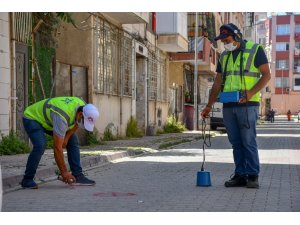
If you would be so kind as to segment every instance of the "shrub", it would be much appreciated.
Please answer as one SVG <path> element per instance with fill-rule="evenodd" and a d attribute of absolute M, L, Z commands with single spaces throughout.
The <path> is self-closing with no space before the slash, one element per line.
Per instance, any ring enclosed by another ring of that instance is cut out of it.
<path fill-rule="evenodd" d="M 103 137 L 103 139 L 101 140 L 106 141 L 112 141 L 117 139 L 112 133 L 110 129 L 105 129 Z"/>
<path fill-rule="evenodd" d="M 169 116 L 168 117 L 166 123 L 164 127 L 164 132 L 167 133 L 179 133 L 185 130 L 186 130 L 185 126 L 180 122 L 177 121 L 175 117 L 176 116 L 171 115 Z"/>
<path fill-rule="evenodd" d="M 97 130 L 93 132 L 87 132 L 87 145 L 99 145 L 103 144 L 100 140 L 99 138 L 98 140 L 98 132 Z"/>
<path fill-rule="evenodd" d="M 126 133 L 126 137 L 142 137 L 143 135 L 142 133 L 138 128 L 136 119 L 132 116 L 131 116 L 127 124 Z"/>
<path fill-rule="evenodd" d="M 30 149 L 28 145 L 21 139 L 18 136 L 15 132 L 10 132 L 9 135 L 5 136 L 2 134 L 1 133 L 2 139 L 0 142 L 0 155 L 8 155 L 21 154 L 30 152 Z"/>

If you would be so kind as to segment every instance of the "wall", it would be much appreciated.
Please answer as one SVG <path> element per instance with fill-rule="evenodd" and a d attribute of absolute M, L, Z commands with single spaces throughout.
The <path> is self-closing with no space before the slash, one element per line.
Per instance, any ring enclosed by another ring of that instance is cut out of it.
<path fill-rule="evenodd" d="M 169 65 L 169 80 L 168 87 L 169 89 L 174 87 L 174 86 L 178 85 L 182 86 L 182 97 L 183 95 L 182 103 L 184 103 L 184 93 L 185 89 L 183 69 L 184 67 L 184 63 L 176 62 L 170 62 Z M 182 107 L 182 111 L 178 113 L 178 120 L 182 122 L 183 122 L 183 105 Z"/>
<path fill-rule="evenodd" d="M 9 13 L 0 12 L 0 106 L 1 104 L 0 111 L 0 132 L 6 135 L 9 133 L 10 127 L 9 119 L 10 109 L 10 90 L 11 85 L 10 72 L 11 65 L 10 64 L 10 52 L 9 29 Z"/>
<path fill-rule="evenodd" d="M 92 46 L 92 41 L 93 29 L 87 29 L 87 31 L 81 30 L 76 29 L 73 25 L 69 24 L 64 24 L 59 31 L 60 32 L 59 37 L 58 46 L 56 52 L 56 60 L 60 61 L 60 62 L 69 64 L 74 65 L 88 67 L 88 87 L 93 87 L 92 79 L 93 69 L 93 56 L 94 52 Z M 90 15 L 87 13 L 74 13 L 73 16 L 75 23 L 79 26 L 81 26 L 81 21 L 85 20 Z M 89 88 L 88 98 L 90 103 L 92 101 L 91 97 L 92 93 L 92 88 Z M 87 25 L 91 26 L 91 21 L 89 18 Z"/>
<path fill-rule="evenodd" d="M 94 95 L 93 98 L 94 99 L 93 104 L 97 105 L 99 110 L 100 116 L 98 121 L 97 121 L 95 126 L 101 136 L 103 136 L 106 127 L 109 123 L 113 123 L 116 128 L 117 128 L 119 135 L 124 136 L 126 135 L 126 131 L 127 123 L 131 115 L 131 98 L 125 97 L 122 98 L 122 109 L 120 112 L 120 97 L 116 96 L 102 95 L 97 94 L 99 95 Z"/>

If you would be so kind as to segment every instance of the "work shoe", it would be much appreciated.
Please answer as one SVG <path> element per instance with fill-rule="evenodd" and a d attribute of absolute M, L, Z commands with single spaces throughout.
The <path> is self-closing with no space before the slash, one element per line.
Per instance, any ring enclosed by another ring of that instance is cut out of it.
<path fill-rule="evenodd" d="M 258 176 L 254 175 L 248 175 L 247 188 L 259 188 Z"/>
<path fill-rule="evenodd" d="M 75 176 L 76 180 L 76 182 L 74 183 L 72 183 L 72 185 L 85 186 L 92 186 L 96 184 L 96 182 L 92 180 L 91 180 L 84 176 L 84 174 L 79 174 L 81 175 Z"/>
<path fill-rule="evenodd" d="M 226 186 L 224 187 L 242 187 L 247 185 L 247 181 L 245 176 L 242 176 L 238 174 L 235 174 L 230 180 L 226 181 L 224 185 Z"/>
<path fill-rule="evenodd" d="M 38 186 L 33 179 L 27 179 L 23 178 L 22 182 L 21 180 L 21 185 L 23 188 L 34 189 L 38 189 Z"/>

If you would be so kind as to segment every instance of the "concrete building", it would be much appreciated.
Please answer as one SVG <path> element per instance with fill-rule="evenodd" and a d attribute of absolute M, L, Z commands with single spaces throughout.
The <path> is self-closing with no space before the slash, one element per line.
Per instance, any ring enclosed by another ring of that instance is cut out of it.
<path fill-rule="evenodd" d="M 272 108 L 280 114 L 286 114 L 289 109 L 293 114 L 297 113 L 300 108 L 300 32 L 300 15 L 292 14 L 288 14 L 286 15 L 272 15 L 270 22 L 270 40 L 269 40 L 271 47 L 271 70 L 270 93 L 270 107 Z"/>
<path fill-rule="evenodd" d="M 113 12 L 109 13 L 75 13 L 74 18 L 77 24 L 81 24 L 82 29 L 77 29 L 68 23 L 60 30 L 60 34 L 56 57 L 58 65 L 56 70 L 60 78 L 63 73 L 69 76 L 70 72 L 80 74 L 78 71 L 86 71 L 81 75 L 82 79 L 77 81 L 82 84 L 83 80 L 86 85 L 78 85 L 72 88 L 72 95 L 81 95 L 85 93 L 85 98 L 90 102 L 96 105 L 100 110 L 100 120 L 95 125 L 101 136 L 108 127 L 115 135 L 125 136 L 127 123 L 132 115 L 137 119 L 138 125 L 144 134 L 149 133 L 153 133 L 155 129 L 162 128 L 166 120 L 168 113 L 168 58 L 166 52 L 158 46 L 158 42 L 156 34 L 156 13 L 138 13 L 124 12 L 116 13 Z M 56 95 L 62 95 L 61 90 L 64 90 L 57 86 L 57 90 Z M 173 40 L 165 40 L 166 46 Z M 62 67 L 68 67 L 67 71 Z M 73 70 L 78 67 L 77 71 Z"/>

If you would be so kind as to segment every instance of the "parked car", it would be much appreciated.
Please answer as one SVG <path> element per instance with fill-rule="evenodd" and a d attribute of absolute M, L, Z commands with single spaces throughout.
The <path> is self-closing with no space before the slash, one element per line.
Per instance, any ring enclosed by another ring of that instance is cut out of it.
<path fill-rule="evenodd" d="M 210 118 L 210 126 L 211 130 L 217 130 L 218 127 L 226 127 L 224 126 L 223 117 L 223 104 L 219 102 L 215 102 L 212 108 Z"/>

